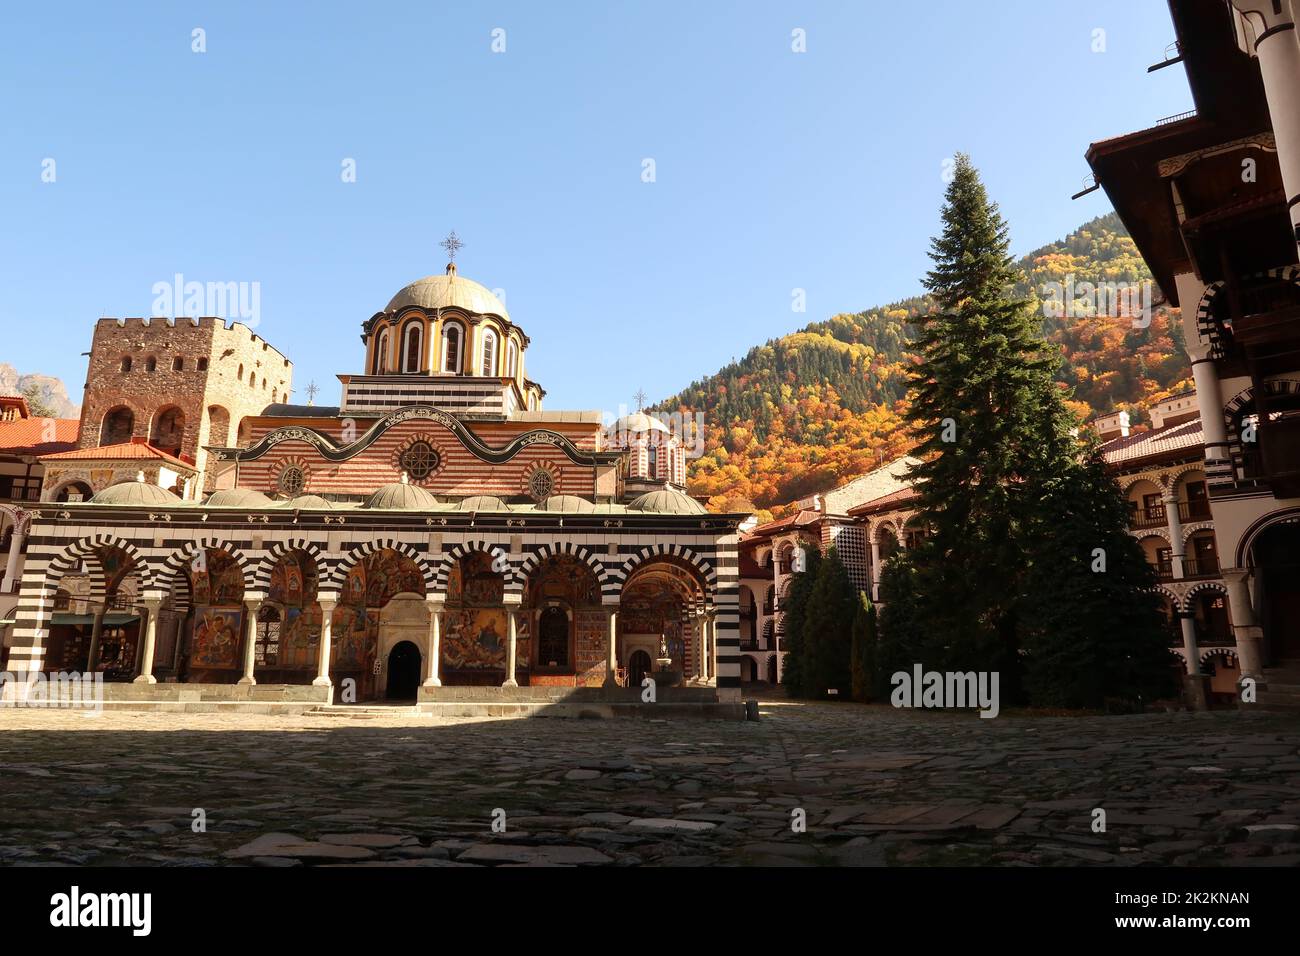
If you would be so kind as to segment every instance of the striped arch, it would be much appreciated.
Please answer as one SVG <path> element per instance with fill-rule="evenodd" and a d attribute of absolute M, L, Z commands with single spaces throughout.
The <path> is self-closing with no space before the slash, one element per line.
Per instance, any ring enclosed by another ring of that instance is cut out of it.
<path fill-rule="evenodd" d="M 1167 476 L 1160 472 L 1152 472 L 1148 471 L 1121 477 L 1118 481 L 1120 489 L 1125 495 L 1131 487 L 1141 481 L 1146 481 L 1158 487 L 1162 492 L 1169 487 Z M 1200 468 L 1204 465 L 1199 463 L 1196 467 Z"/>
<path fill-rule="evenodd" d="M 1224 662 L 1224 667 L 1231 667 L 1235 668 L 1239 667 L 1238 655 L 1235 650 L 1228 648 L 1212 648 L 1203 651 L 1200 655 L 1199 659 L 1202 664 L 1207 663 L 1214 658 L 1222 658 Z"/>
<path fill-rule="evenodd" d="M 1140 542 L 1145 539 L 1150 538 L 1159 538 L 1172 546 L 1167 528 L 1154 527 L 1152 528 L 1145 528 L 1134 534 L 1134 537 Z"/>
<path fill-rule="evenodd" d="M 702 577 L 706 600 L 711 600 L 716 590 L 717 573 L 711 565 L 690 549 L 680 545 L 670 545 L 661 543 L 643 548 L 624 563 L 619 573 L 619 590 L 639 566 L 660 557 L 676 558 L 692 566 Z"/>
<path fill-rule="evenodd" d="M 1199 583 L 1188 589 L 1184 596 L 1184 610 L 1190 612 L 1193 608 L 1193 599 L 1196 594 L 1207 591 L 1214 591 L 1227 596 L 1228 592 L 1226 586 L 1221 583 L 1212 581 L 1207 581 Z"/>
<path fill-rule="evenodd" d="M 1198 304 L 1195 315 L 1196 329 L 1199 342 L 1210 347 L 1212 356 L 1220 359 L 1224 353 L 1222 338 L 1219 328 L 1213 319 L 1213 310 L 1216 299 L 1226 286 L 1225 281 L 1221 280 L 1210 284 L 1206 288 Z M 1243 281 L 1272 278 L 1292 282 L 1300 281 L 1300 266 L 1290 265 L 1266 270 L 1243 277 Z"/>
<path fill-rule="evenodd" d="M 1150 590 L 1154 592 L 1168 598 L 1172 609 L 1175 614 L 1180 613 L 1183 609 L 1182 603 L 1177 593 L 1163 586 L 1158 585 Z"/>
<path fill-rule="evenodd" d="M 254 578 L 255 565 L 240 549 L 222 538 L 206 537 L 201 539 L 187 541 L 181 547 L 166 558 L 157 579 L 158 588 L 164 592 L 170 592 L 176 584 L 178 574 L 182 573 L 194 560 L 198 555 L 208 549 L 223 551 L 231 557 L 241 569 L 245 599 L 251 598 L 257 591 Z"/>
<path fill-rule="evenodd" d="M 1235 556 L 1235 568 L 1255 567 L 1252 551 L 1256 539 L 1268 528 L 1277 524 L 1288 524 L 1300 520 L 1300 506 L 1267 513 L 1255 521 L 1239 536 Z"/>
<path fill-rule="evenodd" d="M 83 538 L 69 545 L 47 565 L 43 585 L 46 590 L 53 588 L 62 577 L 76 568 L 77 564 L 84 561 L 91 580 L 90 600 L 98 602 L 105 598 L 107 587 L 106 575 L 96 552 L 102 548 L 114 548 L 122 551 L 130 557 L 138 574 L 144 591 L 155 590 L 155 576 L 147 560 L 135 545 L 111 534 L 102 533 Z"/>
<path fill-rule="evenodd" d="M 1193 534 L 1203 531 L 1213 531 L 1214 527 L 1213 522 L 1207 519 L 1187 524 L 1182 527 L 1182 544 L 1185 545 Z"/>
<path fill-rule="evenodd" d="M 869 542 L 881 543 L 880 534 L 887 529 L 892 537 L 896 540 L 901 528 L 905 526 L 905 517 L 898 515 L 892 515 L 877 520 L 871 524 L 870 529 Z"/>
<path fill-rule="evenodd" d="M 269 590 L 271 577 L 275 567 L 284 556 L 294 551 L 300 551 L 309 554 L 316 568 L 318 588 L 326 584 L 330 576 L 322 551 L 318 546 L 300 538 L 273 543 L 255 567 L 254 578 L 257 592 L 265 593 Z"/>
<path fill-rule="evenodd" d="M 1203 473 L 1205 469 L 1205 463 L 1203 459 L 1195 462 L 1186 463 L 1174 469 L 1167 473 L 1167 481 L 1169 487 L 1176 487 L 1179 480 L 1183 476 L 1189 473 L 1198 471 Z"/>
<path fill-rule="evenodd" d="M 426 595 L 434 591 L 435 574 L 430 568 L 424 556 L 411 545 L 390 538 L 367 541 L 352 549 L 335 568 L 328 589 L 342 591 L 351 570 L 363 558 L 383 550 L 392 550 L 412 560 L 420 570 L 423 579 Z M 325 589 L 325 579 L 321 578 L 321 588 Z"/>
<path fill-rule="evenodd" d="M 521 591 L 527 584 L 530 577 L 544 562 L 552 557 L 567 555 L 580 561 L 589 567 L 599 583 L 603 600 L 607 603 L 616 602 L 619 589 L 619 582 L 612 579 L 604 565 L 594 553 L 585 547 L 568 542 L 556 542 L 550 545 L 543 545 L 525 557 L 514 573 Z"/>

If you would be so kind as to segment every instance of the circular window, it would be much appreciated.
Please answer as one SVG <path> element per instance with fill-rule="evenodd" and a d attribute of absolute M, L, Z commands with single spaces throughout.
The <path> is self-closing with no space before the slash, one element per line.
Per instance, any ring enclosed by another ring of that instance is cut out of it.
<path fill-rule="evenodd" d="M 299 495 L 305 487 L 305 476 L 303 470 L 297 466 L 289 466 L 281 472 L 278 481 L 279 490 L 285 494 L 291 496 Z"/>
<path fill-rule="evenodd" d="M 420 440 L 414 442 L 403 451 L 400 457 L 400 465 L 402 470 L 406 472 L 411 479 L 418 481 L 425 479 L 437 469 L 440 461 L 438 453 L 428 442 Z"/>
<path fill-rule="evenodd" d="M 531 473 L 527 482 L 528 494 L 536 501 L 541 501 L 550 496 L 554 489 L 554 478 L 550 472 L 542 468 L 538 468 Z"/>

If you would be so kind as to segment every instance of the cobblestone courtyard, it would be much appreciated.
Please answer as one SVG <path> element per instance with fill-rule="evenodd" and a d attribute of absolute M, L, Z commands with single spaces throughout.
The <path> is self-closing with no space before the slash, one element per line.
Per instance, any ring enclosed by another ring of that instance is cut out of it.
<path fill-rule="evenodd" d="M 264 716 L 0 711 L 0 864 L 500 865 L 513 863 L 847 865 L 917 864 L 1294 865 L 1300 862 L 1300 724 L 1293 715 L 1224 713 L 1068 718 L 1007 715 L 994 720 L 870 707 L 764 702 L 761 722 L 737 723 L 531 719 L 434 722 L 418 717 Z M 1090 824 L 1096 806 L 1107 811 L 1107 832 L 1093 833 Z M 807 833 L 791 831 L 795 808 L 806 812 Z M 196 807 L 206 813 L 206 833 L 190 829 Z M 496 808 L 505 812 L 506 832 L 491 831 Z"/>

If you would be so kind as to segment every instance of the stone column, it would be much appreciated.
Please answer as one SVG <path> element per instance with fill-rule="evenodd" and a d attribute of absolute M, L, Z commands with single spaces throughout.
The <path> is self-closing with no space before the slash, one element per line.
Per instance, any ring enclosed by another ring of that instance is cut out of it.
<path fill-rule="evenodd" d="M 1221 574 L 1228 591 L 1228 602 L 1240 668 L 1241 678 L 1250 677 L 1259 682 L 1262 678 L 1262 629 L 1257 620 L 1251 601 L 1248 577 L 1249 569 L 1223 569 Z"/>
<path fill-rule="evenodd" d="M 439 601 L 426 599 L 429 615 L 428 650 L 423 684 L 427 687 L 436 687 L 441 686 L 440 673 L 440 638 L 441 620 L 444 605 Z"/>
<path fill-rule="evenodd" d="M 1179 615 L 1187 664 L 1187 676 L 1185 682 L 1188 689 L 1188 701 L 1193 709 L 1200 711 L 1209 709 L 1205 694 L 1205 684 L 1200 670 L 1199 651 L 1195 630 L 1194 613 L 1182 611 Z"/>
<path fill-rule="evenodd" d="M 607 607 L 606 611 L 608 622 L 608 640 L 605 687 L 616 687 L 617 655 L 617 616 L 618 612 L 615 607 Z"/>
<path fill-rule="evenodd" d="M 0 588 L 5 593 L 11 593 L 18 574 L 18 565 L 25 542 L 26 532 L 18 530 L 16 525 L 11 540 L 3 581 Z"/>
<path fill-rule="evenodd" d="M 246 600 L 246 635 L 244 645 L 243 668 L 243 675 L 237 682 L 242 685 L 252 685 L 256 684 L 254 673 L 256 644 L 256 638 L 257 616 L 262 604 L 261 600 Z"/>
<path fill-rule="evenodd" d="M 95 611 L 87 656 L 86 669 L 88 673 L 94 673 L 98 666 L 100 645 L 104 620 L 108 606 L 107 600 Z"/>
<path fill-rule="evenodd" d="M 877 537 L 873 535 L 870 543 L 871 577 L 871 598 L 873 602 L 879 600 L 880 566 L 881 560 L 880 544 Z"/>
<path fill-rule="evenodd" d="M 1184 547 L 1182 539 L 1182 527 L 1178 509 L 1177 495 L 1175 489 L 1171 488 L 1163 492 L 1162 499 L 1166 513 L 1167 528 L 1170 536 L 1172 574 L 1174 579 L 1181 579 L 1185 577 L 1184 558 Z"/>
<path fill-rule="evenodd" d="M 147 615 L 144 639 L 141 656 L 140 674 L 134 679 L 134 683 L 153 684 L 157 682 L 152 673 L 156 641 L 157 616 L 162 602 L 160 598 L 146 598 L 141 602 L 145 605 Z"/>
<path fill-rule="evenodd" d="M 313 682 L 314 686 L 332 687 L 332 683 L 329 673 L 332 649 L 332 614 L 338 602 L 333 598 L 318 597 L 317 602 L 322 611 L 321 630 L 318 648 L 317 675 Z"/>
<path fill-rule="evenodd" d="M 713 634 L 714 622 L 710 613 L 706 612 L 701 620 L 701 636 L 702 664 L 701 681 L 707 683 L 711 675 L 716 670 L 711 657 L 713 650 L 712 645 L 715 635 Z"/>
<path fill-rule="evenodd" d="M 517 655 L 517 612 L 512 608 L 507 608 L 508 620 L 508 640 L 506 670 L 506 676 L 502 687 L 518 687 L 517 681 L 515 676 Z"/>

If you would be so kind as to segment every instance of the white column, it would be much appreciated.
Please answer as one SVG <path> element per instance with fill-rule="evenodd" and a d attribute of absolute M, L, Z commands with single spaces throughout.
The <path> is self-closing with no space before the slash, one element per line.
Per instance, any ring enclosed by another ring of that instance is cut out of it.
<path fill-rule="evenodd" d="M 140 674 L 134 679 L 135 683 L 153 684 L 158 682 L 152 673 L 156 642 L 156 627 L 157 617 L 162 601 L 157 598 L 145 598 L 142 602 L 146 609 L 147 616 L 145 634 L 141 659 Z"/>
<path fill-rule="evenodd" d="M 703 678 L 706 682 L 716 677 L 716 620 L 712 612 L 706 612 L 703 629 L 703 646 L 705 653 L 705 660 Z"/>
<path fill-rule="evenodd" d="M 26 532 L 15 529 L 11 537 L 10 549 L 7 557 L 6 568 L 2 584 L 0 584 L 0 591 L 11 593 L 18 574 L 18 565 L 25 542 Z"/>
<path fill-rule="evenodd" d="M 606 607 L 608 623 L 608 646 L 607 653 L 605 687 L 616 687 L 617 654 L 617 609 L 613 607 Z"/>
<path fill-rule="evenodd" d="M 508 642 L 506 668 L 506 676 L 502 687 L 518 687 L 515 675 L 516 671 L 517 649 L 517 614 L 513 608 L 507 608 L 508 620 Z"/>
<path fill-rule="evenodd" d="M 1200 674 L 1199 657 L 1199 649 L 1196 636 L 1194 615 L 1190 613 L 1180 613 L 1179 616 L 1185 652 L 1187 659 L 1187 671 L 1189 675 L 1195 676 Z"/>
<path fill-rule="evenodd" d="M 440 638 L 441 618 L 443 611 L 443 604 L 429 599 L 427 603 L 430 616 L 428 638 L 428 651 L 425 672 L 424 686 L 431 687 L 442 686 L 439 674 L 440 666 Z"/>
<path fill-rule="evenodd" d="M 1184 550 L 1181 521 L 1178 511 L 1177 491 L 1171 488 L 1162 493 L 1162 500 L 1166 513 L 1167 530 L 1170 536 L 1172 573 L 1174 579 L 1181 579 L 1185 577 L 1184 556 Z"/>
<path fill-rule="evenodd" d="M 331 687 L 332 683 L 329 673 L 332 649 L 332 615 L 336 605 L 336 599 L 321 597 L 317 602 L 322 611 L 321 630 L 318 648 L 317 676 L 313 681 L 313 686 L 320 686 Z"/>
<path fill-rule="evenodd" d="M 1262 629 L 1258 623 L 1251 601 L 1248 579 L 1249 569 L 1223 569 L 1221 574 L 1228 591 L 1228 602 L 1240 668 L 1241 677 L 1251 677 L 1258 681 L 1262 676 Z"/>
<path fill-rule="evenodd" d="M 1277 154 L 1286 200 L 1291 204 L 1290 213 L 1294 235 L 1300 244 L 1300 111 L 1297 107 L 1297 99 L 1300 95 L 1300 41 L 1297 37 L 1290 0 L 1232 0 L 1238 10 L 1249 14 L 1249 19 L 1256 31 L 1254 51 L 1258 59 L 1277 148 Z"/>
<path fill-rule="evenodd" d="M 257 614 L 261 606 L 261 600 L 246 600 L 245 604 L 246 610 L 246 635 L 244 644 L 243 675 L 237 682 L 242 685 L 252 685 L 256 684 L 254 673 L 256 642 Z"/>

